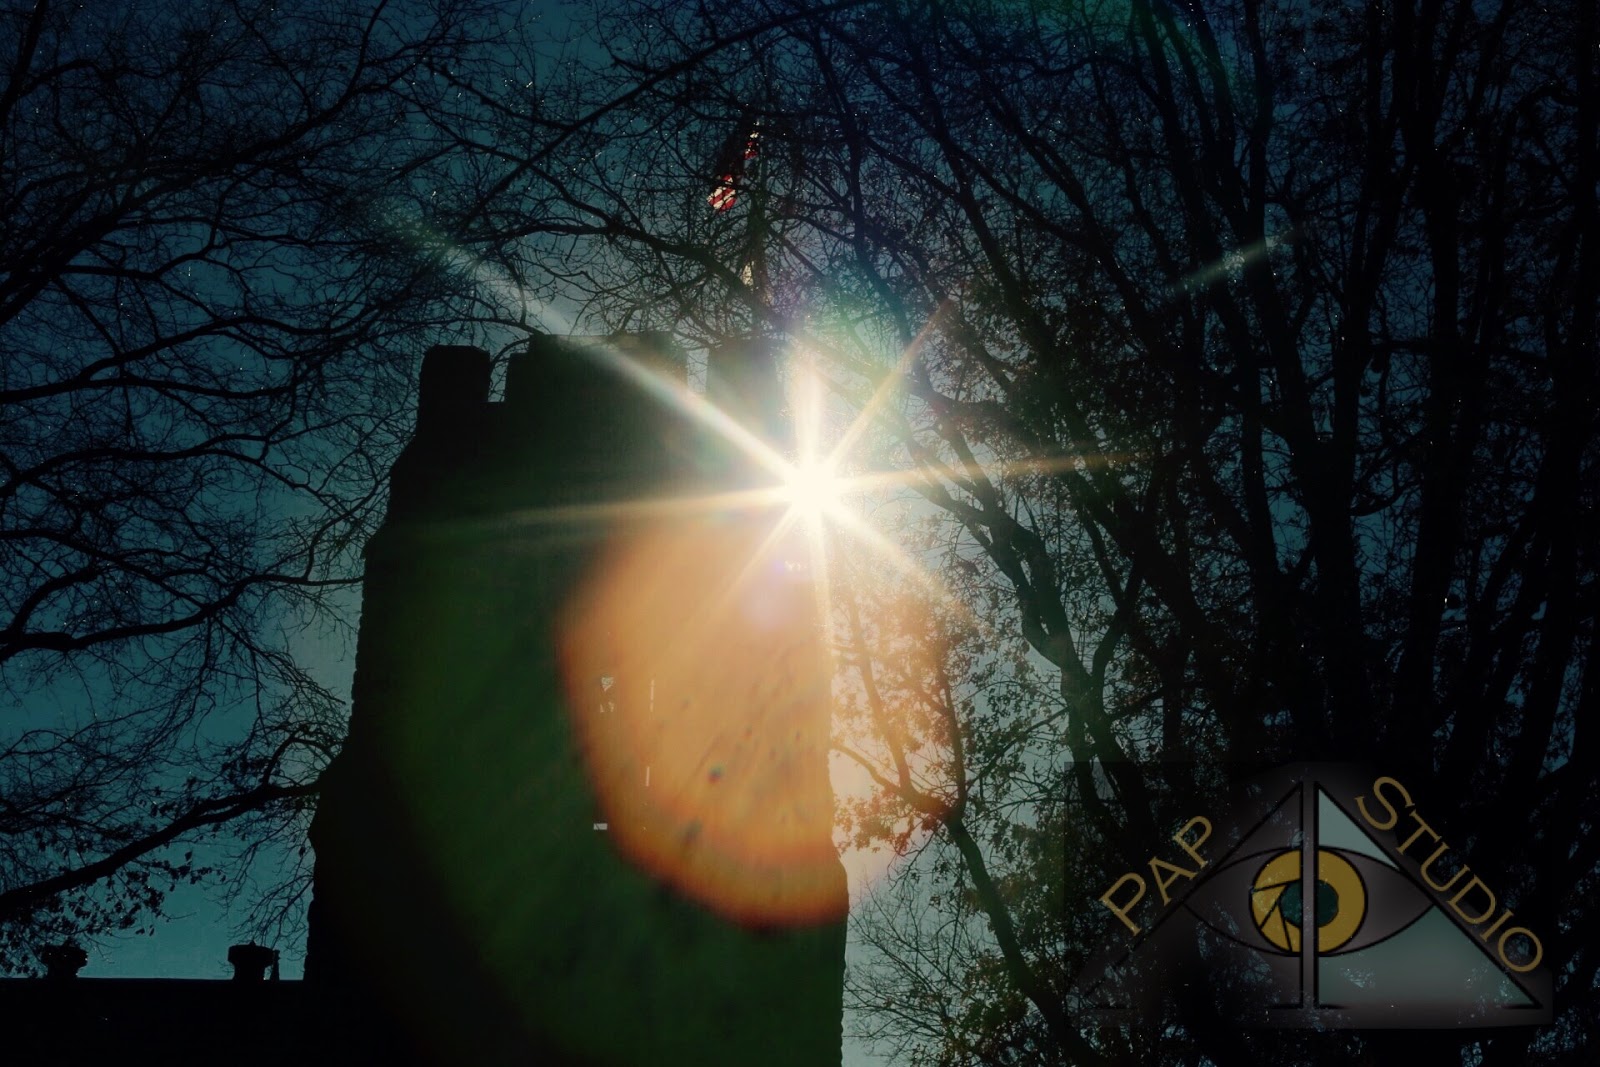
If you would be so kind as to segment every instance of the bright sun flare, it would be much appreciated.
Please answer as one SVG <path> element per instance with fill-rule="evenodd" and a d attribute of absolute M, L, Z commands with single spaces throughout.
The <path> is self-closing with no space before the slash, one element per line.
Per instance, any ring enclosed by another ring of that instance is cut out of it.
<path fill-rule="evenodd" d="M 892 400 L 918 346 L 908 346 L 894 370 L 878 382 L 866 404 L 837 435 L 828 433 L 824 381 L 810 356 L 798 359 L 790 396 L 796 456 L 788 457 L 684 383 L 670 382 L 614 350 L 599 347 L 594 353 L 624 378 L 711 429 L 769 474 L 768 487 L 622 506 L 621 511 L 668 515 L 782 507 L 784 513 L 744 570 L 751 575 L 777 552 L 787 556 L 792 549 L 781 547 L 792 532 L 802 533 L 824 627 L 830 618 L 831 585 L 826 544 L 837 533 L 942 599 L 947 597 L 936 576 L 866 521 L 855 498 L 877 490 L 917 485 L 939 470 L 847 474 L 841 469 L 883 407 Z"/>
<path fill-rule="evenodd" d="M 842 507 L 842 498 L 847 482 L 838 476 L 831 463 L 823 460 L 810 459 L 800 461 L 786 472 L 786 484 L 782 493 L 799 518 L 815 521 L 835 513 Z"/>

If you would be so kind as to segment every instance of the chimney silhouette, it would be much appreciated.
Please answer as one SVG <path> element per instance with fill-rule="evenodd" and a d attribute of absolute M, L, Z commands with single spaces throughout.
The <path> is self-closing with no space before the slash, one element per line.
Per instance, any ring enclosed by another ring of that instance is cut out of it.
<path fill-rule="evenodd" d="M 234 967 L 233 977 L 234 981 L 261 982 L 270 967 L 275 981 L 278 975 L 278 951 L 253 942 L 230 946 L 227 955 L 228 962 Z"/>

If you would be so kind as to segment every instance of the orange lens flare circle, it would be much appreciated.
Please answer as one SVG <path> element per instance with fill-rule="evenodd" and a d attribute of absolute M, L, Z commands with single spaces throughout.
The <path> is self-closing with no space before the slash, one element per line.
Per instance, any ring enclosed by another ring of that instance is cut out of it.
<path fill-rule="evenodd" d="M 562 672 L 574 729 L 607 833 L 631 861 L 690 897 L 727 916 L 753 924 L 801 924 L 837 919 L 846 903 L 843 869 L 832 844 L 833 813 L 827 759 L 831 715 L 830 678 L 810 583 L 768 543 L 776 520 L 707 517 L 659 523 L 613 541 L 569 603 L 561 625 Z"/>

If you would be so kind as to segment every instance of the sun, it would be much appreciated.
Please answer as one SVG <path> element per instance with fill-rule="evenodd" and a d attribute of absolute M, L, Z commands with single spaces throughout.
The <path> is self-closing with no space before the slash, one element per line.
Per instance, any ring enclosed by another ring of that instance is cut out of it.
<path fill-rule="evenodd" d="M 840 473 L 842 449 L 824 450 L 823 443 L 825 418 L 822 383 L 811 358 L 800 362 L 792 388 L 791 403 L 796 454 L 792 460 L 785 460 L 779 467 L 779 494 L 789 507 L 788 520 L 802 522 L 813 534 L 819 533 L 825 522 L 842 522 L 849 514 L 845 501 L 853 482 Z"/>
<path fill-rule="evenodd" d="M 929 471 L 851 473 L 846 467 L 876 417 L 892 400 L 919 346 L 908 346 L 892 372 L 883 377 L 862 409 L 839 431 L 828 416 L 829 383 L 814 354 L 803 349 L 791 355 L 792 374 L 788 394 L 792 450 L 785 451 L 684 383 L 671 381 L 604 345 L 593 353 L 621 377 L 709 429 L 763 473 L 765 486 L 607 507 L 620 513 L 669 517 L 777 510 L 781 513 L 744 571 L 753 575 L 774 557 L 793 561 L 812 578 L 823 620 L 831 618 L 831 585 L 827 547 L 840 538 L 942 596 L 948 596 L 925 566 L 871 525 L 862 512 L 861 498 L 877 491 L 917 486 L 927 479 Z M 799 533 L 803 546 L 790 539 Z"/>
<path fill-rule="evenodd" d="M 842 509 L 847 481 L 838 475 L 833 461 L 812 457 L 802 457 L 785 472 L 785 482 L 781 493 L 798 520 L 815 522 L 836 514 Z"/>

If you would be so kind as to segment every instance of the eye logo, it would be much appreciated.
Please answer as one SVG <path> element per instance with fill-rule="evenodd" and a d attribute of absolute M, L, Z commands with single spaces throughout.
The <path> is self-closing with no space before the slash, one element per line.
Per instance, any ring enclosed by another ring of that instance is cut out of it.
<path fill-rule="evenodd" d="M 1342 765 L 1305 765 L 1280 769 L 1241 786 L 1237 796 L 1181 813 L 1170 840 L 1141 867 L 1121 875 L 1097 899 L 1113 916 L 1106 948 L 1076 981 L 1069 1006 L 1115 1023 L 1170 1020 L 1176 1015 L 1233 1018 L 1243 1025 L 1322 1028 L 1504 1026 L 1550 1022 L 1553 984 L 1537 934 L 1457 855 L 1451 860 L 1442 817 L 1437 831 L 1418 814 L 1415 799 L 1399 780 Z"/>
<path fill-rule="evenodd" d="M 1301 853 L 1297 850 L 1287 850 L 1276 855 L 1261 867 L 1251 891 L 1251 901 L 1257 928 L 1275 947 L 1290 953 L 1300 952 L 1303 900 L 1303 884 L 1301 876 Z M 1348 944 L 1359 930 L 1366 913 L 1366 890 L 1354 866 L 1334 851 L 1323 849 L 1317 852 L 1317 880 L 1314 905 L 1318 953 L 1329 954 Z"/>

